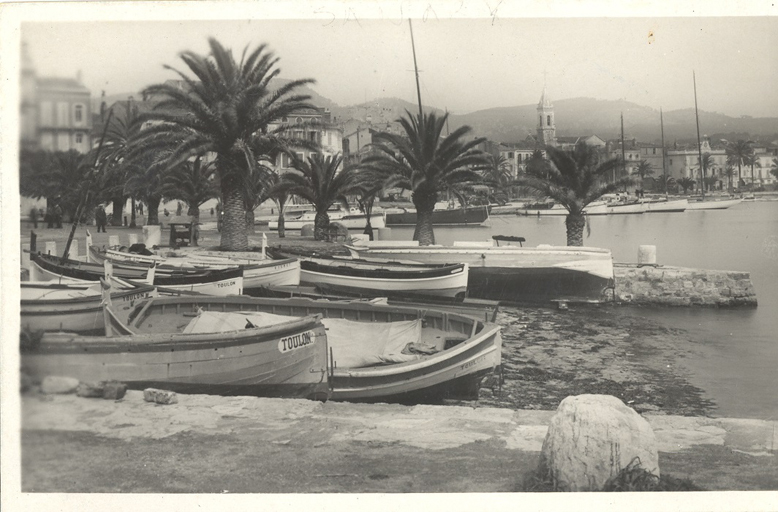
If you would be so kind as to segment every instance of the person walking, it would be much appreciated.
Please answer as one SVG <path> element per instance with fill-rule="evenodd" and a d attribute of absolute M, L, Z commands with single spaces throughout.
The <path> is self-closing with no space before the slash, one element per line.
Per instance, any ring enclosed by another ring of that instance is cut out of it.
<path fill-rule="evenodd" d="M 95 220 L 98 234 L 102 230 L 103 233 L 106 233 L 107 217 L 104 207 L 100 204 L 95 210 Z"/>
<path fill-rule="evenodd" d="M 56 224 L 56 228 L 62 228 L 63 212 L 59 203 L 58 201 L 55 205 L 54 210 L 54 217 Z"/>

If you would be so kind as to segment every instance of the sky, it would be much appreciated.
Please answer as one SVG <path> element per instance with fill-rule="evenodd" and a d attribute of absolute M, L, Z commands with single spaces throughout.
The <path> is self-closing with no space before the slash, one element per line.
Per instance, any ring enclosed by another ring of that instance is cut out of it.
<path fill-rule="evenodd" d="M 441 14 L 426 12 L 415 18 L 413 25 L 423 104 L 462 113 L 483 109 L 537 103 L 545 84 L 552 100 L 581 97 L 609 100 L 625 99 L 641 105 L 668 110 L 694 107 L 692 71 L 696 73 L 700 109 L 736 116 L 778 116 L 778 16 L 741 17 L 597 17 L 597 12 L 582 13 L 590 17 L 515 18 L 515 11 L 495 17 L 476 16 L 452 19 Z M 399 16 L 368 19 L 342 12 L 330 16 L 312 7 L 289 12 L 298 19 L 191 20 L 173 13 L 166 21 L 109 21 L 23 22 L 21 33 L 40 76 L 75 76 L 79 69 L 93 96 L 137 91 L 148 85 L 177 77 L 163 65 L 186 69 L 178 54 L 187 50 L 203 54 L 208 52 L 207 37 L 215 37 L 238 54 L 248 45 L 251 49 L 264 42 L 279 58 L 282 78 L 316 78 L 316 91 L 340 105 L 351 105 L 381 97 L 398 97 L 415 103 L 416 95 L 409 24 Z"/>

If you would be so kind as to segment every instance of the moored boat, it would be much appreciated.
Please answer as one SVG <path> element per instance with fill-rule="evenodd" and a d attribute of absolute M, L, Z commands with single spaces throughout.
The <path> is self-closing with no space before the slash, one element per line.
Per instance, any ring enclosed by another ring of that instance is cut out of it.
<path fill-rule="evenodd" d="M 65 331 L 86 334 L 103 334 L 105 329 L 101 283 L 77 283 L 63 284 L 52 281 L 36 282 L 21 282 L 21 328 L 30 331 Z M 124 289 L 116 288 L 110 291 L 110 298 L 114 305 L 116 315 L 125 319 L 136 302 L 158 294 L 153 286 L 132 286 Z"/>
<path fill-rule="evenodd" d="M 518 302 L 547 302 L 553 300 L 572 300 L 603 301 L 610 300 L 609 292 L 615 286 L 611 251 L 605 249 L 582 247 L 560 247 L 545 245 L 530 247 L 498 245 L 497 240 L 487 242 L 455 242 L 453 246 L 420 246 L 409 243 L 405 246 L 390 245 L 382 247 L 381 242 L 371 242 L 357 246 L 347 246 L 355 258 L 374 257 L 398 261 L 414 261 L 423 263 L 440 264 L 451 262 L 463 262 L 469 265 L 468 293 L 471 297 Z"/>
<path fill-rule="evenodd" d="M 653 200 L 645 202 L 646 208 L 646 213 L 659 213 L 684 212 L 688 207 L 689 203 L 687 199 L 680 199 L 676 200 Z"/>
<path fill-rule="evenodd" d="M 715 200 L 692 200 L 688 202 L 687 210 L 693 210 L 691 211 L 702 210 L 727 209 L 742 202 L 742 199 L 736 198 L 737 199 Z"/>
<path fill-rule="evenodd" d="M 152 265 L 156 265 L 156 271 L 163 275 L 167 272 L 216 270 L 222 270 L 240 268 L 243 272 L 243 290 L 248 292 L 252 289 L 265 286 L 294 285 L 299 284 L 300 274 L 300 264 L 295 258 L 264 259 L 245 257 L 239 259 L 235 257 L 221 257 L 197 252 L 193 252 L 180 256 L 143 255 L 112 249 L 102 249 L 90 245 L 89 254 L 91 259 L 99 263 L 109 260 L 117 265 L 134 268 L 146 268 Z"/>
<path fill-rule="evenodd" d="M 489 217 L 490 206 L 474 206 L 446 209 L 435 209 L 432 213 L 432 225 L 482 225 Z M 403 210 L 401 211 L 390 210 L 386 212 L 386 226 L 415 226 L 417 223 L 417 212 L 414 210 Z"/>
<path fill-rule="evenodd" d="M 338 211 L 327 212 L 331 222 L 337 222 L 349 229 L 364 229 L 367 223 L 365 215 L 361 212 L 337 210 Z M 301 230 L 303 226 L 310 224 L 314 224 L 316 212 L 305 212 L 293 217 L 284 219 L 284 228 L 287 230 Z M 386 227 L 386 220 L 383 213 L 373 213 L 370 217 L 370 223 L 373 228 L 377 229 Z M 278 230 L 278 220 L 273 220 L 268 223 L 269 230 Z"/>
<path fill-rule="evenodd" d="M 394 262 L 379 263 L 355 259 L 301 257 L 301 283 L 315 286 L 323 291 L 331 291 L 357 295 L 362 297 L 397 296 L 420 298 L 430 296 L 462 301 L 466 295 L 468 279 L 468 266 L 464 264 L 442 265 L 412 265 Z"/>
<path fill-rule="evenodd" d="M 238 268 L 221 270 L 170 270 L 166 273 L 159 275 L 153 272 L 153 283 L 148 283 L 147 279 L 152 266 L 137 266 L 133 267 L 116 265 L 113 270 L 113 275 L 118 278 L 154 285 L 168 290 L 192 292 L 210 295 L 230 295 L 242 293 L 243 287 L 242 269 Z M 65 261 L 55 256 L 40 254 L 30 254 L 30 279 L 36 281 L 79 282 L 96 282 L 106 275 L 103 265 L 66 259 Z"/>
<path fill-rule="evenodd" d="M 39 343 L 22 350 L 22 367 L 32 376 L 58 375 L 76 378 L 86 382 L 110 380 L 120 380 L 135 390 L 153 387 L 184 393 L 199 393 L 328 399 L 329 392 L 326 333 L 319 317 L 303 315 L 299 318 L 274 315 L 261 324 L 255 317 L 253 324 L 248 325 L 244 317 L 240 325 L 213 325 L 214 319 L 207 314 L 213 310 L 254 308 L 240 301 L 218 301 L 226 297 L 200 297 L 196 299 L 175 297 L 163 299 L 155 298 L 135 306 L 127 326 L 117 317 L 111 306 L 106 308 L 108 336 L 84 336 L 72 333 L 44 333 Z"/>

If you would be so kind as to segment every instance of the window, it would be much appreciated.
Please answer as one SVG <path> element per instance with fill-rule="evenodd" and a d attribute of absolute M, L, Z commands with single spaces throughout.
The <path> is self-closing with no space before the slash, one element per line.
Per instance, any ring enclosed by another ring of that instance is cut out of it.
<path fill-rule="evenodd" d="M 316 141 L 317 139 L 317 135 L 315 131 L 313 131 L 309 133 L 309 139 L 312 141 Z"/>
<path fill-rule="evenodd" d="M 656 148 L 653 148 L 653 153 L 655 156 L 656 152 Z"/>
<path fill-rule="evenodd" d="M 549 115 L 547 115 L 547 126 L 551 126 L 551 116 Z"/>
<path fill-rule="evenodd" d="M 57 126 L 64 127 L 69 126 L 69 104 L 66 102 L 57 102 Z"/>
<path fill-rule="evenodd" d="M 75 123 L 80 124 L 83 122 L 84 114 L 83 109 L 84 111 L 84 109 L 83 105 L 76 105 L 74 109 L 74 119 Z"/>
<path fill-rule="evenodd" d="M 40 107 L 40 119 L 41 125 L 46 126 L 51 126 L 54 124 L 53 119 L 53 106 L 52 102 L 48 101 L 42 101 Z"/>
<path fill-rule="evenodd" d="M 296 123 L 298 124 L 302 124 L 303 120 L 301 117 L 297 117 L 296 119 Z"/>
<path fill-rule="evenodd" d="M 542 127 L 543 122 L 542 115 L 539 118 L 539 125 Z"/>
<path fill-rule="evenodd" d="M 76 144 L 82 144 L 83 140 L 83 136 L 81 133 L 77 133 L 75 136 L 75 140 Z"/>
<path fill-rule="evenodd" d="M 672 165 L 673 162 L 672 159 L 669 159 L 669 165 Z"/>
<path fill-rule="evenodd" d="M 508 154 L 508 158 L 513 160 L 514 156 L 513 152 L 509 152 Z"/>
<path fill-rule="evenodd" d="M 289 163 L 289 157 L 285 152 L 282 156 L 282 166 L 283 168 L 287 168 L 290 166 Z"/>

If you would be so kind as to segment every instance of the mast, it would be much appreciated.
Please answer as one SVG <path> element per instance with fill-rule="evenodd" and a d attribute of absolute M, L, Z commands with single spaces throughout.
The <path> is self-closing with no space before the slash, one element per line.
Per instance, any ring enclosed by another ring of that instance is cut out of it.
<path fill-rule="evenodd" d="M 423 115 L 421 98 L 420 94 L 419 75 L 417 64 L 414 39 L 413 37 L 412 24 L 410 17 L 409 20 L 410 33 L 411 37 L 414 63 L 415 78 L 416 80 L 417 94 L 420 118 L 420 122 L 424 121 L 423 120 Z"/>
<path fill-rule="evenodd" d="M 661 106 L 660 109 L 660 123 L 661 131 L 662 153 L 662 167 L 663 171 L 665 194 L 667 198 L 668 193 L 667 186 L 667 178 L 665 142 L 664 136 L 663 121 L 663 114 Z"/>
<path fill-rule="evenodd" d="M 704 201 L 705 197 L 705 170 L 703 164 L 701 149 L 699 122 L 697 102 L 696 81 L 696 75 L 693 70 L 694 95 L 695 99 L 695 113 L 697 133 L 698 149 L 701 178 L 702 201 Z"/>
<path fill-rule="evenodd" d="M 626 168 L 625 151 L 624 132 L 623 115 L 623 111 L 621 114 L 621 137 L 622 159 L 622 172 L 625 177 L 626 175 Z M 626 184 L 625 186 L 625 192 L 626 190 Z"/>

